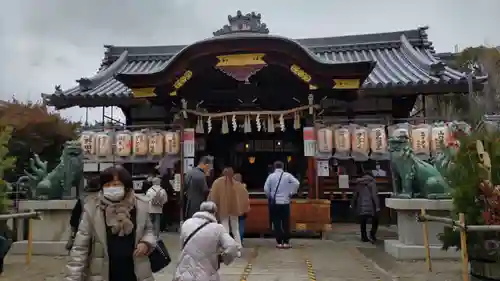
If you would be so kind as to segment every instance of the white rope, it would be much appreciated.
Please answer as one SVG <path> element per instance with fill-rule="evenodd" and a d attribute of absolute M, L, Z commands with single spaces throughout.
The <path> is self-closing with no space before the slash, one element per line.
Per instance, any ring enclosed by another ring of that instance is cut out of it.
<path fill-rule="evenodd" d="M 211 119 L 217 118 L 221 118 L 235 115 L 238 116 L 251 115 L 249 116 L 266 115 L 275 115 L 279 116 L 284 115 L 288 115 L 297 112 L 308 110 L 312 107 L 312 108 L 316 109 L 320 109 L 320 105 L 307 105 L 287 110 L 281 111 L 236 111 L 216 113 L 210 113 L 202 112 L 194 110 L 187 109 L 183 109 L 183 112 L 198 116 L 207 117 L 211 117 Z"/>

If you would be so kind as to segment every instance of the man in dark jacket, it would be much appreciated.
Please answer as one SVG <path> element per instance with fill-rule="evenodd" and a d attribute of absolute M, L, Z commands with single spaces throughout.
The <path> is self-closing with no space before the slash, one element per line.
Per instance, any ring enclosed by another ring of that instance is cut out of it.
<path fill-rule="evenodd" d="M 375 178 L 372 176 L 370 171 L 366 171 L 363 176 L 355 180 L 355 192 L 352 199 L 351 207 L 354 208 L 358 215 L 360 220 L 361 240 L 365 242 L 371 241 L 372 243 L 376 243 L 376 234 L 378 227 L 378 214 L 380 210 L 380 206 Z M 366 230 L 366 226 L 369 219 L 371 219 L 371 227 L 370 234 L 368 237 Z"/>
<path fill-rule="evenodd" d="M 199 211 L 201 203 L 205 201 L 209 191 L 206 175 L 208 175 L 210 172 L 212 161 L 208 156 L 203 156 L 200 160 L 197 167 L 193 168 L 186 173 L 185 177 L 183 195 L 185 200 L 184 209 L 184 214 L 183 219 L 184 221 L 192 217 L 193 214 Z"/>
<path fill-rule="evenodd" d="M 83 198 L 78 198 L 76 203 L 71 213 L 70 220 L 71 233 L 66 245 L 66 249 L 70 251 L 73 245 L 74 239 L 77 233 L 83 210 L 83 207 L 85 199 Z M 81 196 L 84 197 L 90 193 L 94 193 L 100 190 L 99 177 L 95 177 L 90 179 L 87 185 L 84 190 L 84 194 Z"/>

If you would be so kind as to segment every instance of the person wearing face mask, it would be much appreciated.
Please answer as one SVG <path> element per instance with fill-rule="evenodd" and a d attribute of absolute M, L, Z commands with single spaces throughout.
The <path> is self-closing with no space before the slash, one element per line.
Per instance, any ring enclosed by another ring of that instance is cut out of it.
<path fill-rule="evenodd" d="M 128 172 L 122 167 L 111 167 L 100 173 L 99 182 L 102 189 L 97 196 L 91 198 L 83 205 L 83 213 L 66 268 L 65 281 L 79 281 L 85 278 L 89 280 L 124 281 L 154 281 L 148 256 L 154 249 L 156 245 L 156 238 L 148 215 L 149 207 L 148 202 L 135 196 L 132 178 Z"/>
<path fill-rule="evenodd" d="M 205 201 L 209 192 L 206 175 L 209 175 L 212 162 L 208 156 L 203 156 L 199 161 L 197 167 L 193 168 L 187 172 L 185 176 L 184 187 L 185 208 L 184 213 L 183 219 L 186 220 L 192 217 L 195 213 L 199 211 L 201 203 Z"/>

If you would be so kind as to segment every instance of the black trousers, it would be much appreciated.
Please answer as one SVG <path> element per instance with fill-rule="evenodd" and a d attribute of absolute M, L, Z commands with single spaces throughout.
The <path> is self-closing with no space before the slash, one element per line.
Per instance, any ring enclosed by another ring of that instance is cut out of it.
<path fill-rule="evenodd" d="M 377 215 L 360 215 L 360 224 L 361 236 L 362 240 L 368 240 L 367 231 L 366 229 L 367 223 L 370 219 L 371 221 L 370 238 L 375 239 L 378 228 L 378 219 Z"/>
<path fill-rule="evenodd" d="M 3 273 L 4 269 L 4 257 L 1 257 L 0 260 L 0 274 Z"/>
<path fill-rule="evenodd" d="M 272 223 L 276 240 L 278 244 L 288 244 L 290 240 L 290 204 L 270 204 L 271 217 Z"/>

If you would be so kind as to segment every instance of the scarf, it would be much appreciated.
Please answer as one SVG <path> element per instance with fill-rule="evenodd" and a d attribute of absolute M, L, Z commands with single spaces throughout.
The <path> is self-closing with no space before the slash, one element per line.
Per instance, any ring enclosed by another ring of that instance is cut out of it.
<path fill-rule="evenodd" d="M 124 236 L 129 234 L 133 231 L 134 227 L 133 223 L 131 219 L 130 211 L 134 208 L 135 204 L 135 196 L 133 192 L 128 192 L 123 200 L 119 202 L 114 202 L 110 201 L 104 197 L 102 193 L 99 194 L 100 203 L 100 207 L 105 214 L 105 220 L 106 226 L 110 227 L 112 233 L 119 236 Z"/>

